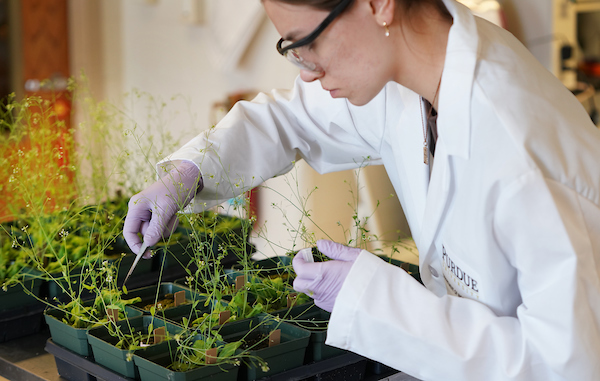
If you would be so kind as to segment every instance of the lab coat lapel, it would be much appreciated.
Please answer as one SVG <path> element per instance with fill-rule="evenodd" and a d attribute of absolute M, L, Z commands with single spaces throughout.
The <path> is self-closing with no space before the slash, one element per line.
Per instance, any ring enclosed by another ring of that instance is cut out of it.
<path fill-rule="evenodd" d="M 402 160 L 398 161 L 399 168 L 411 180 L 405 184 L 411 190 L 405 193 L 405 203 L 403 207 L 410 223 L 418 226 L 422 226 L 425 212 L 426 202 L 426 197 L 429 185 L 429 166 L 423 163 L 423 135 L 421 127 L 423 115 L 419 112 L 420 108 L 417 102 L 421 102 L 420 96 L 415 93 L 407 92 L 404 101 L 414 112 L 405 114 L 405 118 L 400 120 L 399 124 L 402 129 L 402 136 L 396 139 L 401 148 L 397 151 L 402 154 Z M 421 235 L 420 229 L 413 229 L 412 233 L 414 241 L 418 243 Z"/>
<path fill-rule="evenodd" d="M 434 240 L 436 234 L 439 228 L 441 219 L 443 215 L 449 200 L 449 192 L 450 188 L 451 174 L 449 162 L 450 159 L 445 150 L 444 144 L 437 144 L 435 160 L 427 194 L 420 240 L 421 244 L 420 247 L 427 253 Z"/>
<path fill-rule="evenodd" d="M 470 154 L 471 120 L 471 96 L 477 59 L 478 42 L 476 26 L 473 17 L 463 5 L 445 0 L 447 6 L 455 21 L 450 31 L 440 89 L 438 105 L 438 140 L 436 146 L 436 153 L 428 189 L 424 214 L 419 241 L 419 249 L 421 266 L 425 263 L 439 263 L 433 258 L 436 254 L 434 243 L 452 195 L 451 190 L 453 174 L 452 157 L 469 160 Z M 423 279 L 428 285 L 430 278 L 430 273 L 427 269 L 423 275 Z"/>

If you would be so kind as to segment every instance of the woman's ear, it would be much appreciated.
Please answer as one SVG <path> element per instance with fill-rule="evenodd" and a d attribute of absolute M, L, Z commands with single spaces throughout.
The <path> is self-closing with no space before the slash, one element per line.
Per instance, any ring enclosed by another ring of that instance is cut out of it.
<path fill-rule="evenodd" d="M 371 10 L 378 24 L 381 25 L 385 23 L 387 26 L 391 25 L 394 19 L 394 15 L 396 7 L 396 0 L 369 0 Z"/>

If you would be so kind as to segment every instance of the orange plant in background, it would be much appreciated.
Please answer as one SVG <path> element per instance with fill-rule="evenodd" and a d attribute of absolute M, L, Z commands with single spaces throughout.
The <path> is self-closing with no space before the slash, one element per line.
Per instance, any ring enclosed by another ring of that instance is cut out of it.
<path fill-rule="evenodd" d="M 2 128 L 2 135 L 0 142 L 0 221 L 14 220 L 23 214 L 43 214 L 66 208 L 75 197 L 74 177 L 75 171 L 71 157 L 74 146 L 74 130 L 69 127 L 70 111 L 70 101 L 64 93 L 60 95 L 31 96 L 21 101 L 15 101 L 13 96 L 7 99 L 1 120 Z"/>

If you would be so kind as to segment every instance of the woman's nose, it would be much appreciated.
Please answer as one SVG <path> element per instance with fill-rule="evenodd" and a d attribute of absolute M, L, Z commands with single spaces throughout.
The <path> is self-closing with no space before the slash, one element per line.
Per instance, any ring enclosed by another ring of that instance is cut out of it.
<path fill-rule="evenodd" d="M 310 82 L 314 81 L 323 77 L 324 73 L 323 71 L 300 70 L 300 76 L 302 80 L 306 82 Z"/>

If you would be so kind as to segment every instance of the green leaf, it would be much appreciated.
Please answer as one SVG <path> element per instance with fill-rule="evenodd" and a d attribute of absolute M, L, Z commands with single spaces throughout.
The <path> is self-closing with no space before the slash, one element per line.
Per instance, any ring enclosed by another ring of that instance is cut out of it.
<path fill-rule="evenodd" d="M 148 334 L 151 335 L 153 330 L 153 323 L 150 323 L 148 327 Z"/>
<path fill-rule="evenodd" d="M 128 294 L 128 291 L 125 285 L 123 285 L 122 288 L 123 294 L 126 295 Z"/>
<path fill-rule="evenodd" d="M 151 316 L 155 316 L 156 310 L 155 305 L 154 305 L 150 308 L 150 312 Z"/>
<path fill-rule="evenodd" d="M 236 350 L 237 350 L 242 343 L 242 341 L 236 341 L 238 342 L 234 342 L 226 344 L 220 351 L 218 355 L 219 358 L 225 358 L 230 357 L 234 355 Z"/>

